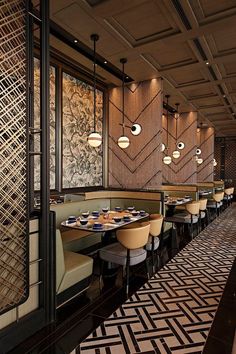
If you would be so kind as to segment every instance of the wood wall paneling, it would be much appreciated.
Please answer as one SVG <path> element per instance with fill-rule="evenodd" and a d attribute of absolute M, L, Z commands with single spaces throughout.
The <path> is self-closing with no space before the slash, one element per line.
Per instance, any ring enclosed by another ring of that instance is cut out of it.
<path fill-rule="evenodd" d="M 214 129 L 210 127 L 208 128 L 201 128 L 197 133 L 197 145 L 201 150 L 201 155 L 198 155 L 203 159 L 203 163 L 199 165 L 198 163 L 197 167 L 197 181 L 202 182 L 202 181 L 206 181 L 210 182 L 214 180 L 214 168 L 213 164 L 214 154 Z"/>
<path fill-rule="evenodd" d="M 129 85 L 125 87 L 125 124 L 131 127 L 134 122 L 139 123 L 142 127 L 142 131 L 140 135 L 136 136 L 132 135 L 129 128 L 125 128 L 125 135 L 129 137 L 130 141 L 130 146 L 126 149 L 122 149 L 118 146 L 117 141 L 122 134 L 122 127 L 118 124 L 122 123 L 122 87 L 112 88 L 109 93 L 109 187 L 157 189 L 162 183 L 162 154 L 160 150 L 162 126 L 161 125 L 162 103 L 162 83 L 160 79 L 153 79 L 151 80 Z"/>
<path fill-rule="evenodd" d="M 172 116 L 169 115 L 168 120 L 168 150 L 164 150 L 163 157 L 167 154 L 172 157 L 172 162 L 170 165 L 166 165 L 163 163 L 162 169 L 163 183 L 196 183 L 197 179 L 197 169 L 196 162 L 194 159 L 194 157 L 197 145 L 197 138 L 196 134 L 197 124 L 197 112 L 189 112 L 187 113 L 182 113 L 177 120 L 177 136 L 176 133 L 176 119 Z M 164 114 L 162 118 L 163 133 L 162 136 L 163 142 L 167 147 L 167 118 Z M 174 150 L 178 150 L 176 146 L 177 142 L 184 142 L 185 146 L 184 150 L 179 150 L 181 155 L 178 159 L 174 159 L 172 156 Z"/>

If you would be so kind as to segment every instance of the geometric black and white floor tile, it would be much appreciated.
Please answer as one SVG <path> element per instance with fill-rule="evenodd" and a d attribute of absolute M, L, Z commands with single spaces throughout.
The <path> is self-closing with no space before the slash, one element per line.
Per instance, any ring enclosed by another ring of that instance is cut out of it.
<path fill-rule="evenodd" d="M 192 353 L 197 354 L 202 352 L 211 325 L 221 297 L 236 254 L 236 207 L 231 207 L 213 222 L 190 243 L 173 259 L 104 322 L 88 337 L 83 341 L 77 349 L 77 353 L 88 354 L 114 354 L 133 353 L 185 354 Z"/>

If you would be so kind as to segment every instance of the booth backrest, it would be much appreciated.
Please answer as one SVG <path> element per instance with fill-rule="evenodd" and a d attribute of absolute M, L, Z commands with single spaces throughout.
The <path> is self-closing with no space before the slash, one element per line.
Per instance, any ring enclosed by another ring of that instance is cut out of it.
<path fill-rule="evenodd" d="M 214 192 L 214 183 L 212 182 L 198 182 L 197 185 L 198 188 L 198 192 L 202 190 L 210 192 L 211 193 L 203 197 L 207 199 L 212 199 Z"/>
<path fill-rule="evenodd" d="M 58 291 L 60 285 L 64 275 L 65 271 L 64 252 L 60 229 L 59 231 L 57 228 L 56 233 L 56 291 Z"/>

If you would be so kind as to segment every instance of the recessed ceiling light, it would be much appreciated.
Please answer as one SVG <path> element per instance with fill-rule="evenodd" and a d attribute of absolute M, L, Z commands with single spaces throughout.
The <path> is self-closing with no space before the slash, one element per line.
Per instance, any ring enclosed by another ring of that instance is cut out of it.
<path fill-rule="evenodd" d="M 207 60 L 206 65 L 209 65 L 209 62 Z"/>
<path fill-rule="evenodd" d="M 104 64 L 107 64 L 107 61 L 105 59 Z"/>
<path fill-rule="evenodd" d="M 77 43 L 79 41 L 76 39 L 74 39 L 74 43 Z"/>
<path fill-rule="evenodd" d="M 226 96 L 224 93 L 223 97 L 225 98 Z"/>
<path fill-rule="evenodd" d="M 127 77 L 126 75 L 126 79 L 129 79 L 128 75 Z"/>

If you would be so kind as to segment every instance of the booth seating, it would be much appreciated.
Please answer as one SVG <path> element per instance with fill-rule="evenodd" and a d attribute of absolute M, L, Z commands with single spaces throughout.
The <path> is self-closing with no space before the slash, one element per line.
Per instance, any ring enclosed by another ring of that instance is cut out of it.
<path fill-rule="evenodd" d="M 50 206 L 50 209 L 56 213 L 56 228 L 61 229 L 63 247 L 66 251 L 79 252 L 84 249 L 97 245 L 101 242 L 102 233 L 98 232 L 95 233 L 81 230 L 69 229 L 65 227 L 61 227 L 61 222 L 67 219 L 71 215 L 79 216 L 84 211 L 90 210 L 90 212 L 94 210 L 100 210 L 104 207 L 107 207 L 111 210 L 118 206 L 125 209 L 129 206 L 133 206 L 138 210 L 142 209 L 149 213 L 161 213 L 162 205 L 162 194 L 158 192 L 121 191 L 109 191 L 105 190 L 103 191 L 99 191 L 82 193 L 74 196 L 79 198 L 79 201 L 67 202 Z"/>
<path fill-rule="evenodd" d="M 77 295 L 86 290 L 89 286 L 93 270 L 93 260 L 91 257 L 73 252 L 67 251 L 64 250 L 60 230 L 56 229 L 56 284 L 57 306 L 58 307 L 72 298 Z"/>
<path fill-rule="evenodd" d="M 215 193 L 215 186 L 214 182 L 197 182 L 198 196 L 198 200 L 202 198 L 205 199 L 212 199 L 213 194 Z M 207 192 L 206 193 L 206 194 L 201 195 L 200 192 L 201 191 Z"/>
<path fill-rule="evenodd" d="M 219 192 L 221 193 L 217 193 L 213 194 L 213 198 L 212 200 L 208 200 L 207 207 L 208 208 L 211 210 L 213 210 L 215 213 L 215 217 L 219 216 L 220 212 L 220 210 L 223 204 L 224 192 Z"/>

